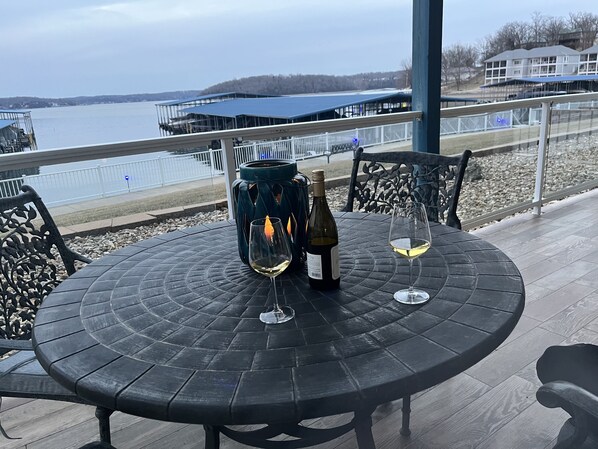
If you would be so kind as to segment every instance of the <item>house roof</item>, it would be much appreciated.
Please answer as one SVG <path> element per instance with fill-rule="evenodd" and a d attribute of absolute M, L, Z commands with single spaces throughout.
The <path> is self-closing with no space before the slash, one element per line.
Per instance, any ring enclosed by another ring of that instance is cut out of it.
<path fill-rule="evenodd" d="M 513 59 L 521 59 L 539 57 L 550 56 L 573 55 L 577 55 L 580 53 L 573 49 L 560 45 L 544 47 L 539 47 L 528 50 L 524 49 L 519 49 L 506 51 L 485 60 L 484 62 L 492 62 Z"/>
<path fill-rule="evenodd" d="M 580 54 L 587 54 L 594 53 L 598 53 L 598 44 L 581 51 L 580 50 Z"/>

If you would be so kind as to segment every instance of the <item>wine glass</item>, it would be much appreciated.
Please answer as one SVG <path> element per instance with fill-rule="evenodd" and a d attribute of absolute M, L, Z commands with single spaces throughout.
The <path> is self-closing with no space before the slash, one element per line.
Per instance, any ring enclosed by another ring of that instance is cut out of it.
<path fill-rule="evenodd" d="M 409 261 L 409 288 L 395 292 L 394 299 L 401 303 L 414 305 L 423 303 L 429 300 L 429 294 L 422 290 L 414 288 L 412 281 L 413 261 L 418 257 L 426 252 L 431 247 L 431 235 L 425 205 L 418 202 L 403 202 L 396 205 L 393 212 L 389 236 L 389 242 L 394 251 Z"/>
<path fill-rule="evenodd" d="M 278 302 L 275 278 L 289 266 L 292 259 L 292 255 L 289 238 L 279 218 L 266 216 L 266 218 L 254 220 L 250 223 L 249 246 L 249 264 L 258 273 L 266 276 L 271 279 L 274 292 L 274 301 L 272 309 L 260 314 L 260 320 L 267 324 L 274 324 L 283 323 L 294 318 L 294 310 L 288 306 L 279 306 Z"/>

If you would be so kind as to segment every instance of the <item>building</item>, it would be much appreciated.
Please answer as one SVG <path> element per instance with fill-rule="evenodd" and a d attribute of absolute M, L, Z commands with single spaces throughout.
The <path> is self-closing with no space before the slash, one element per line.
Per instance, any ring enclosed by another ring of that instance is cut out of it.
<path fill-rule="evenodd" d="M 579 68 L 578 75 L 598 75 L 598 45 L 593 46 L 580 52 L 580 57 Z"/>
<path fill-rule="evenodd" d="M 191 124 L 180 118 L 182 111 L 187 108 L 241 98 L 257 98 L 268 97 L 267 95 L 251 94 L 230 92 L 228 93 L 208 94 L 195 97 L 165 102 L 157 105 L 158 123 L 162 135 L 166 135 L 187 134 L 193 132 L 191 129 Z"/>
<path fill-rule="evenodd" d="M 37 146 L 31 116 L 29 111 L 11 110 L 0 110 L 0 154 L 4 154 L 20 152 L 24 151 L 25 149 L 36 150 Z"/>
<path fill-rule="evenodd" d="M 534 77 L 563 76 L 576 74 L 579 68 L 580 58 L 580 52 L 561 45 L 555 46 L 534 48 L 529 50 L 521 49 L 505 51 L 485 61 L 485 85 L 493 84 L 517 78 Z"/>
<path fill-rule="evenodd" d="M 249 96 L 245 94 L 218 94 L 210 97 L 208 101 L 195 105 L 190 105 L 188 100 L 157 104 L 161 131 L 172 134 L 184 134 L 303 122 L 401 112 L 411 110 L 411 91 L 400 91 L 392 89 L 385 89 L 380 91 L 347 92 L 324 94 L 314 94 L 279 96 Z M 462 104 L 478 100 L 447 97 L 441 97 L 441 102 L 444 106 Z M 182 103 L 191 107 L 181 107 Z"/>

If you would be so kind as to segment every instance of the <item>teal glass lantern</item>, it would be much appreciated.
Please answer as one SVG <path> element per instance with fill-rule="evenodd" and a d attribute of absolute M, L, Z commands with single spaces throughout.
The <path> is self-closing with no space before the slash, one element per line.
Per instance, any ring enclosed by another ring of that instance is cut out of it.
<path fill-rule="evenodd" d="M 240 167 L 240 177 L 232 185 L 238 238 L 238 246 L 240 258 L 244 263 L 248 265 L 248 248 L 250 224 L 252 220 L 268 216 L 280 218 L 290 237 L 293 256 L 290 269 L 296 269 L 303 266 L 305 258 L 306 232 L 309 209 L 308 187 L 309 179 L 298 171 L 296 163 L 291 160 L 268 159 L 243 163 Z"/>

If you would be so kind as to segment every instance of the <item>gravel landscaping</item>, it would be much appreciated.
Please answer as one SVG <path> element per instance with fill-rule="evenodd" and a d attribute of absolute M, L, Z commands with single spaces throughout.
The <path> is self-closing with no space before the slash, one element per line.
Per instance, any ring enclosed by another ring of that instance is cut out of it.
<path fill-rule="evenodd" d="M 519 151 L 472 158 L 469 165 L 470 171 L 475 179 L 464 184 L 459 205 L 458 213 L 462 221 L 476 217 L 521 202 L 530 200 L 533 196 L 536 168 L 536 147 L 531 147 Z M 73 249 L 93 259 L 98 258 L 119 248 L 150 237 L 203 223 L 228 219 L 228 210 L 222 209 L 209 212 L 203 212 L 188 216 L 168 219 L 161 222 L 94 236 L 76 237 L 68 240 L 67 244 Z M 556 143 L 551 148 L 547 170 L 546 192 L 551 192 L 589 180 L 596 179 L 598 172 L 598 138 L 594 136 L 583 136 L 578 138 Z M 347 187 L 338 187 L 327 190 L 327 199 L 332 210 L 340 210 L 345 204 L 347 196 Z"/>

